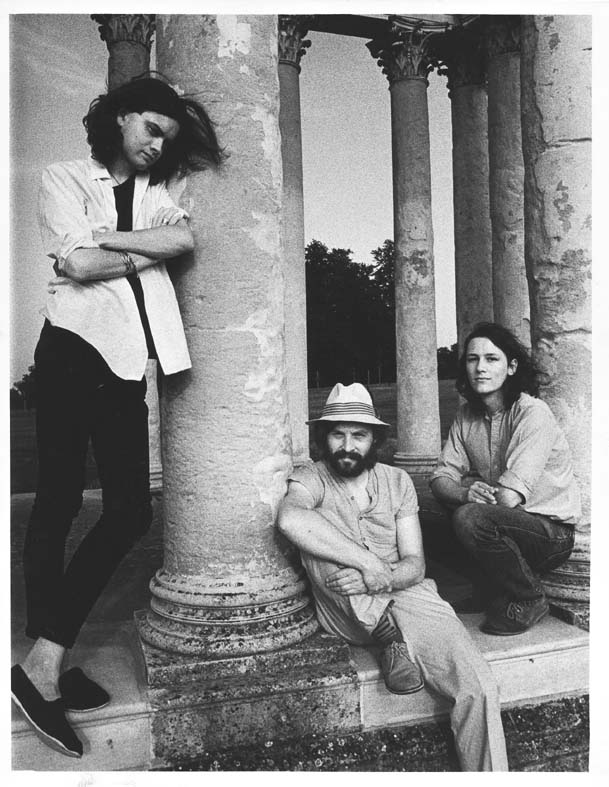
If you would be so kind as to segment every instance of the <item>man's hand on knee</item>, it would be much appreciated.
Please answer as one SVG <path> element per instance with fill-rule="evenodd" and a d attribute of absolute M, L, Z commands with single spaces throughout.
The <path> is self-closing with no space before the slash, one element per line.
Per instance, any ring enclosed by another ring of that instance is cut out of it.
<path fill-rule="evenodd" d="M 361 572 L 357 569 L 346 567 L 348 568 L 341 568 L 327 577 L 325 583 L 328 589 L 338 594 L 347 596 L 364 594 L 368 593 L 368 589 L 365 583 Z"/>

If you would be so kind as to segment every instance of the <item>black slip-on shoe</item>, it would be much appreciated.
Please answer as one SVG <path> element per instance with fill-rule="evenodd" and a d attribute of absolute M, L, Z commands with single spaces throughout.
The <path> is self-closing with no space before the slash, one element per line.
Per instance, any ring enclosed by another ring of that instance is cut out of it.
<path fill-rule="evenodd" d="M 83 746 L 65 718 L 63 699 L 48 701 L 44 699 L 19 665 L 15 665 L 11 670 L 11 693 L 13 702 L 18 706 L 28 721 L 47 745 L 68 756 L 80 758 L 83 752 Z"/>
<path fill-rule="evenodd" d="M 110 696 L 101 686 L 91 679 L 77 666 L 68 670 L 61 675 L 58 682 L 59 690 L 64 703 L 65 710 L 69 712 L 83 713 L 100 709 L 108 705 L 110 701 Z"/>

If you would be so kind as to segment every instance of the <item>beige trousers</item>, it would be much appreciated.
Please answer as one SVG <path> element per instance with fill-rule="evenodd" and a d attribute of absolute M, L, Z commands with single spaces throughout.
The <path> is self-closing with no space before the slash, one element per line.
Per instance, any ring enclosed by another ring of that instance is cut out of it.
<path fill-rule="evenodd" d="M 302 554 L 303 563 L 311 581 L 319 620 L 325 630 L 356 645 L 369 645 L 373 643 L 371 633 L 392 600 L 391 612 L 405 639 L 412 657 L 420 667 L 427 687 L 453 702 L 450 714 L 451 725 L 462 771 L 507 771 L 508 767 L 497 685 L 489 667 L 450 605 L 439 596 L 435 582 L 427 578 L 420 583 L 404 590 L 368 595 L 343 596 L 327 590 L 324 579 L 338 568 L 335 564 Z"/>

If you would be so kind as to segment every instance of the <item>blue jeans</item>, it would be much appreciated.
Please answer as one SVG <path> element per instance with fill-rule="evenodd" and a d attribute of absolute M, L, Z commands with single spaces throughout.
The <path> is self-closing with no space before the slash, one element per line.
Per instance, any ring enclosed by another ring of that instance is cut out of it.
<path fill-rule="evenodd" d="M 24 545 L 24 565 L 27 613 L 26 635 L 34 638 L 43 637 L 70 649 L 87 616 L 120 561 L 138 538 L 147 531 L 152 520 L 149 477 L 147 406 L 145 402 L 146 380 L 128 381 L 115 376 L 97 351 L 77 335 L 45 322 L 35 353 L 35 369 L 37 392 L 36 428 L 39 467 L 37 491 Z M 77 548 L 68 565 L 64 568 L 66 537 L 81 506 L 85 477 L 85 463 L 90 438 L 102 488 L 103 514 Z"/>
<path fill-rule="evenodd" d="M 453 526 L 458 539 L 481 570 L 484 587 L 484 596 L 489 599 L 503 597 L 507 600 L 528 601 L 543 598 L 544 592 L 539 576 L 559 566 L 570 556 L 574 541 L 574 527 L 541 515 L 528 513 L 520 507 L 510 508 L 499 505 L 468 503 L 457 508 L 453 513 Z"/>

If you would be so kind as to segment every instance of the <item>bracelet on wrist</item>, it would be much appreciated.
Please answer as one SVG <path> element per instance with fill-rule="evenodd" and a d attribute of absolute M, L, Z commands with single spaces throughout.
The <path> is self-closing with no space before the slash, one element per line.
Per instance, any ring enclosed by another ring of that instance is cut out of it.
<path fill-rule="evenodd" d="M 125 267 L 125 275 L 129 275 L 134 274 L 137 276 L 137 269 L 134 261 L 129 253 L 124 251 L 120 251 L 121 259 Z"/>

